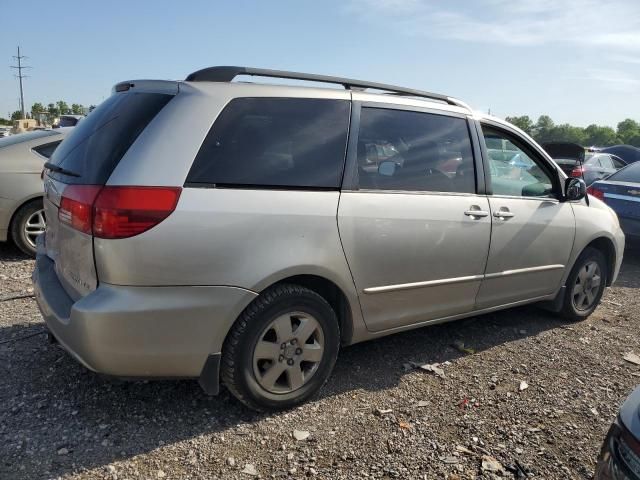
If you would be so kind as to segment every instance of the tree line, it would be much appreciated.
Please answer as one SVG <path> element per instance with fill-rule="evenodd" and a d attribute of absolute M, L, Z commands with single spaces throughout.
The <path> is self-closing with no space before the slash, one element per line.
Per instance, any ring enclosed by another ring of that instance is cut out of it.
<path fill-rule="evenodd" d="M 82 115 L 87 113 L 95 108 L 95 106 L 86 107 L 78 103 L 73 103 L 70 105 L 66 102 L 61 100 L 54 103 L 50 103 L 46 106 L 40 102 L 33 103 L 29 112 L 25 112 L 27 118 L 34 118 L 52 124 L 55 119 L 61 115 L 70 114 Z M 21 110 L 17 110 L 10 114 L 10 119 L 6 119 L 0 118 L 0 124 L 11 124 L 15 120 L 21 119 L 22 115 Z"/>
<path fill-rule="evenodd" d="M 549 115 L 541 115 L 535 123 L 528 115 L 521 116 L 505 117 L 507 121 L 517 126 L 531 136 L 539 143 L 556 142 L 568 142 L 575 143 L 585 146 L 597 146 L 602 147 L 620 144 L 626 144 L 640 147 L 640 123 L 632 119 L 626 119 L 618 123 L 616 130 L 611 127 L 592 124 L 583 128 L 566 123 L 556 125 Z"/>

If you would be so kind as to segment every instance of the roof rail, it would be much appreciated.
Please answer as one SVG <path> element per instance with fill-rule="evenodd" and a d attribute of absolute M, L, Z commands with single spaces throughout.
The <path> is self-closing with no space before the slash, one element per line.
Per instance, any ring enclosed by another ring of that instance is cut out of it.
<path fill-rule="evenodd" d="M 441 101 L 448 104 L 470 109 L 465 103 L 445 95 L 379 83 L 332 76 L 321 75 L 287 71 L 235 66 L 215 66 L 196 71 L 188 75 L 185 81 L 231 82 L 237 76 L 243 75 L 290 79 L 342 85 L 347 90 L 358 90 L 373 89 L 390 92 L 396 94 L 426 98 Z"/>

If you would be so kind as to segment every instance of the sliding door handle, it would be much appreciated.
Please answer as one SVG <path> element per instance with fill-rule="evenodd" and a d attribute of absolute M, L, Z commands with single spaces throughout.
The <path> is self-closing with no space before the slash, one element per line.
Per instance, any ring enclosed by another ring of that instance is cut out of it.
<path fill-rule="evenodd" d="M 507 210 L 499 210 L 493 213 L 493 217 L 505 219 L 506 218 L 511 218 L 515 216 L 513 213 Z"/>
<path fill-rule="evenodd" d="M 489 216 L 489 212 L 481 210 L 475 210 L 471 209 L 466 211 L 463 213 L 467 216 L 480 218 Z"/>

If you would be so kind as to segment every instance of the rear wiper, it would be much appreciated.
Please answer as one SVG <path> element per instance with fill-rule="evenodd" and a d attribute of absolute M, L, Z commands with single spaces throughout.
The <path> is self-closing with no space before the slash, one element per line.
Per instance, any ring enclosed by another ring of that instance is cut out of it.
<path fill-rule="evenodd" d="M 68 170 L 57 165 L 49 162 L 45 162 L 44 166 L 45 168 L 64 175 L 75 177 L 81 177 L 81 175 L 72 171 Z"/>

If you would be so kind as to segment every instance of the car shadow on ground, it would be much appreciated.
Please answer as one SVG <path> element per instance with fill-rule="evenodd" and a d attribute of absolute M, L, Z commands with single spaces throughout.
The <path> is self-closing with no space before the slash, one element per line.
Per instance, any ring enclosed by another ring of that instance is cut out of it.
<path fill-rule="evenodd" d="M 205 396 L 195 381 L 118 382 L 87 371 L 57 346 L 47 343 L 43 323 L 35 323 L 0 327 L 0 375 L 3 379 L 0 385 L 0 478 L 48 478 L 102 466 L 154 450 L 161 446 L 229 430 L 234 427 L 255 422 L 268 416 L 247 410 L 224 389 L 218 397 Z M 360 390 L 373 392 L 396 387 L 406 373 L 403 365 L 411 363 L 440 363 L 454 360 L 466 354 L 452 346 L 459 341 L 478 352 L 564 326 L 556 316 L 534 307 L 523 307 L 445 324 L 422 328 L 353 346 L 342 351 L 332 377 L 319 396 L 320 400 Z M 639 287 L 640 256 L 636 250 L 628 253 L 618 285 L 633 288 Z M 37 318 L 37 310 L 30 299 L 21 299 L 25 308 Z M 57 455 L 59 449 L 67 449 L 69 454 Z"/>

